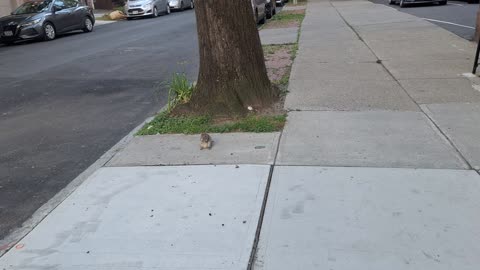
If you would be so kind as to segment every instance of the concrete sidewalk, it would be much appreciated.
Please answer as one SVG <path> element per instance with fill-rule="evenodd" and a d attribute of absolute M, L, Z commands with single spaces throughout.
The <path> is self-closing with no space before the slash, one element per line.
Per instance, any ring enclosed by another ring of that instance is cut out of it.
<path fill-rule="evenodd" d="M 478 146 L 480 113 L 480 93 L 474 89 L 477 78 L 470 80 L 461 75 L 469 72 L 473 61 L 474 45 L 430 23 L 388 7 L 361 0 L 351 1 L 328 1 L 310 0 L 302 27 L 298 55 L 293 67 L 285 107 L 290 110 L 287 125 L 282 135 L 276 165 L 273 175 L 259 243 L 255 269 L 281 270 L 294 269 L 380 270 L 389 269 L 439 269 L 474 270 L 480 265 L 480 215 L 480 178 L 478 174 L 480 151 Z"/>
<path fill-rule="evenodd" d="M 121 269 L 251 269 L 280 270 L 302 269 L 370 270 L 401 269 L 476 270 L 480 264 L 480 177 L 477 172 L 480 167 L 480 149 L 476 139 L 480 137 L 480 104 L 479 79 L 462 76 L 471 69 L 474 45 L 430 23 L 388 7 L 361 0 L 345 1 L 309 0 L 306 17 L 302 25 L 298 52 L 292 71 L 285 107 L 290 110 L 286 127 L 282 133 L 256 134 L 211 134 L 216 144 L 211 151 L 198 151 L 198 136 L 174 135 L 136 137 L 82 184 L 26 236 L 7 245 L 10 249 L 0 260 L 0 269 L 114 270 Z M 285 33 L 272 33 L 283 38 Z"/>

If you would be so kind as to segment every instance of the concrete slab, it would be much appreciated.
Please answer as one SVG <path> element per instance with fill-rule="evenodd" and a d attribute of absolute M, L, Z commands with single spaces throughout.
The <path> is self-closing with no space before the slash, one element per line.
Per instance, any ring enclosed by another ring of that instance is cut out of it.
<path fill-rule="evenodd" d="M 379 58 L 383 60 L 400 60 L 404 61 L 406 60 L 417 61 L 425 59 L 426 60 L 456 60 L 463 59 L 472 62 L 475 54 L 475 50 L 466 50 L 464 46 L 459 46 L 455 43 L 441 42 L 437 39 L 424 39 L 420 40 L 416 39 L 406 39 L 404 40 L 389 41 L 383 40 L 366 40 L 366 42 Z M 412 40 L 415 40 L 415 49 L 412 51 L 411 44 Z"/>
<path fill-rule="evenodd" d="M 296 27 L 291 27 L 289 28 L 267 29 L 263 29 L 259 32 L 262 44 L 262 45 L 283 44 L 290 44 L 295 43 L 297 42 L 298 32 L 298 28 Z"/>
<path fill-rule="evenodd" d="M 469 59 L 449 60 L 440 60 L 432 59 L 420 61 L 417 61 L 413 59 L 408 59 L 404 60 L 391 60 L 383 61 L 383 63 L 388 70 L 392 73 L 395 78 L 400 79 L 415 79 L 428 78 L 433 79 L 456 78 L 461 77 L 461 74 L 471 72 L 471 67 L 472 63 Z"/>
<path fill-rule="evenodd" d="M 467 160 L 476 170 L 480 170 L 480 146 L 479 142 L 480 134 L 480 103 L 450 103 L 448 104 L 436 104 L 424 105 L 423 107 L 427 113 L 447 136 Z"/>
<path fill-rule="evenodd" d="M 346 25 L 340 26 L 322 28 L 318 29 L 318 23 L 311 27 L 304 24 L 302 24 L 302 29 L 299 41 L 301 45 L 311 47 L 319 44 L 317 43 L 326 42 L 324 41 L 336 42 L 339 44 L 344 41 L 359 40 L 358 36 Z"/>
<path fill-rule="evenodd" d="M 286 270 L 297 269 L 308 270 L 327 269 L 350 270 L 357 269 L 380 270 L 428 269 L 445 270 L 476 270 L 480 264 L 480 218 L 478 211 L 480 204 L 480 177 L 472 171 L 393 169 L 294 167 L 276 167 L 271 186 L 254 270 Z"/>
<path fill-rule="evenodd" d="M 319 81 L 326 80 L 349 80 L 353 81 L 368 80 L 394 80 L 381 65 L 374 63 L 350 63 L 346 62 L 340 63 L 317 63 L 313 62 L 307 63 L 301 63 L 295 62 L 292 68 L 291 75 L 291 79 L 302 80 L 306 80 L 314 78 Z"/>
<path fill-rule="evenodd" d="M 399 81 L 402 86 L 416 102 L 421 104 L 430 103 L 466 102 L 480 102 L 480 92 L 472 87 L 472 82 L 466 78 L 458 78 L 454 79 L 421 79 L 401 80 Z"/>
<path fill-rule="evenodd" d="M 304 10 L 306 9 L 306 5 L 292 6 L 288 5 L 290 6 L 286 6 L 281 10 L 286 11 L 291 11 L 300 10 Z"/>
<path fill-rule="evenodd" d="M 346 41 L 359 40 L 358 36 L 349 28 L 347 26 L 343 27 L 337 27 L 334 29 L 329 28 L 327 29 L 323 29 L 319 31 L 315 29 L 307 30 L 302 26 L 302 30 L 300 36 L 299 42 L 305 46 L 310 45 L 309 47 L 313 47 L 315 45 L 322 42 L 328 41 L 337 43 L 341 41 Z M 307 41 L 311 43 L 312 44 L 308 44 Z"/>
<path fill-rule="evenodd" d="M 307 40 L 302 36 L 296 61 L 309 63 L 310 62 L 348 62 L 352 63 L 359 62 L 374 62 L 378 59 L 363 42 L 357 39 L 343 39 L 340 43 L 338 39 L 317 41 L 313 40 Z"/>
<path fill-rule="evenodd" d="M 370 111 L 366 112 L 289 112 L 287 125 L 281 137 L 280 147 L 276 164 L 283 165 L 353 166 L 372 167 L 415 168 L 434 168 L 463 169 L 468 167 L 422 113 L 414 112 Z"/>
<path fill-rule="evenodd" d="M 380 7 L 380 5 L 373 5 L 361 10 L 355 7 L 345 8 L 339 8 L 337 9 L 342 16 L 350 25 L 357 26 L 376 24 L 391 23 L 402 23 L 412 21 L 419 21 L 423 19 L 405 13 L 399 12 L 394 9 L 387 7 Z"/>
<path fill-rule="evenodd" d="M 374 80 L 356 81 L 346 79 L 342 81 L 294 80 L 290 80 L 289 85 L 289 93 L 286 98 L 285 104 L 285 108 L 291 110 L 330 110 L 351 111 L 374 110 L 383 109 L 381 110 L 419 111 L 419 107 L 415 104 L 402 88 L 394 81 L 389 80 L 385 81 Z"/>
<path fill-rule="evenodd" d="M 98 171 L 81 186 L 46 218 L 14 248 L 0 259 L 0 269 L 11 270 L 38 270 L 43 269 L 74 270 L 125 269 L 132 270 L 165 269 L 246 269 L 254 240 L 265 191 L 270 166 L 251 166 L 243 165 L 238 168 L 231 166 L 223 166 L 104 168 Z"/>
<path fill-rule="evenodd" d="M 226 133 L 224 134 L 210 134 L 214 143 L 211 150 L 200 150 L 199 146 L 200 140 L 200 135 L 187 135 L 177 134 L 146 136 L 139 136 L 134 138 L 121 152 L 114 156 L 107 166 L 128 166 L 157 165 L 222 164 L 273 164 L 277 148 L 279 137 L 279 133 Z"/>
<path fill-rule="evenodd" d="M 417 29 L 421 30 L 421 29 L 426 27 L 432 29 L 437 27 L 437 26 L 425 20 L 414 20 L 416 21 L 411 21 L 400 23 L 392 23 L 376 24 L 357 26 L 354 27 L 356 31 L 362 34 L 371 32 L 374 33 L 380 31 L 386 31 L 390 30 L 394 31 L 398 30 L 407 29 L 414 31 Z M 386 35 L 390 35 L 389 33 L 385 33 Z"/>

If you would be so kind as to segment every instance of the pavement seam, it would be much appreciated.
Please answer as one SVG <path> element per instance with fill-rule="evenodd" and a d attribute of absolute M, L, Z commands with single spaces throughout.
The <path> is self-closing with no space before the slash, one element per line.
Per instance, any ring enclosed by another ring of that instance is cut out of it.
<path fill-rule="evenodd" d="M 413 102 L 414 102 L 419 109 L 422 114 L 424 115 L 434 131 L 436 131 L 440 138 L 441 138 L 452 148 L 453 148 L 455 153 L 460 160 L 464 162 L 465 165 L 467 165 L 467 169 L 472 170 L 474 169 L 464 156 L 450 139 L 441 129 L 434 121 L 425 111 L 422 107 L 408 92 L 402 85 L 399 81 L 390 71 L 383 63 L 382 61 L 371 47 L 367 43 L 350 23 L 345 19 L 337 8 L 329 1 L 330 4 L 335 10 L 340 17 L 345 23 L 357 36 L 367 47 L 378 60 L 378 64 L 380 64 L 383 68 L 393 79 L 411 100 Z"/>
<path fill-rule="evenodd" d="M 430 116 L 427 112 L 432 112 L 428 109 L 428 105 L 424 104 L 425 105 L 421 105 L 422 111 L 431 124 L 432 125 L 437 129 L 436 131 L 440 134 L 453 149 L 455 149 L 456 153 L 463 162 L 467 165 L 467 169 L 472 170 L 474 170 L 473 166 L 468 161 L 459 150 L 446 134 L 444 132 Z"/>
<path fill-rule="evenodd" d="M 258 246 L 260 241 L 261 231 L 263 225 L 268 199 L 269 194 L 274 171 L 276 164 L 280 147 L 280 143 L 283 135 L 283 128 L 279 133 L 278 140 L 276 145 L 276 149 L 273 160 L 272 164 L 270 166 L 270 170 L 265 190 L 264 197 L 257 226 L 257 229 L 255 235 L 254 243 L 252 247 L 250 258 L 247 266 L 247 270 L 253 270 L 257 258 Z M 297 37 L 297 43 L 298 45 L 301 33 L 301 24 L 298 28 Z M 287 111 L 287 118 L 289 111 Z M 306 13 L 305 16 L 306 18 Z M 293 67 L 293 62 L 292 65 Z"/>
<path fill-rule="evenodd" d="M 270 165 L 270 169 L 267 181 L 262 204 L 255 234 L 254 242 L 252 248 L 250 255 L 249 262 L 248 260 L 247 270 L 252 270 L 255 264 L 258 247 L 259 242 L 261 234 L 261 231 L 265 214 L 266 210 L 267 203 L 274 169 L 274 165 Z"/>

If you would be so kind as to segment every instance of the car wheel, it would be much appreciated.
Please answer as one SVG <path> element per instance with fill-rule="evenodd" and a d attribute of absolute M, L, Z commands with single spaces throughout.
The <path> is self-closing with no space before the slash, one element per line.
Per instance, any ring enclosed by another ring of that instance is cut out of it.
<path fill-rule="evenodd" d="M 169 5 L 167 2 L 166 11 L 166 15 L 167 15 L 171 13 L 171 10 Z"/>
<path fill-rule="evenodd" d="M 282 0 L 281 2 L 280 0 L 279 6 L 283 7 L 285 3 L 284 4 L 284 0 Z"/>
<path fill-rule="evenodd" d="M 402 8 L 406 6 L 404 0 L 400 0 L 399 6 Z"/>
<path fill-rule="evenodd" d="M 158 17 L 158 11 L 156 6 L 154 6 L 151 17 L 154 18 Z"/>
<path fill-rule="evenodd" d="M 85 32 L 92 32 L 93 30 L 93 24 L 92 20 L 88 17 L 86 17 L 84 21 L 84 28 L 82 30 Z"/>
<path fill-rule="evenodd" d="M 272 12 L 273 12 L 271 7 L 267 9 L 266 10 L 266 17 L 267 19 L 271 19 L 273 15 Z"/>
<path fill-rule="evenodd" d="M 194 9 L 194 1 L 192 0 L 190 3 L 190 9 Z"/>
<path fill-rule="evenodd" d="M 388 4 L 391 5 L 397 4 L 396 3 L 396 1 L 394 0 L 389 0 Z"/>
<path fill-rule="evenodd" d="M 45 41 L 49 41 L 55 39 L 56 35 L 56 31 L 54 26 L 50 22 L 46 22 L 43 26 L 44 35 L 44 39 Z"/>
<path fill-rule="evenodd" d="M 265 13 L 263 17 L 260 21 L 259 24 L 263 24 L 262 25 L 266 23 L 266 17 L 267 17 Z"/>

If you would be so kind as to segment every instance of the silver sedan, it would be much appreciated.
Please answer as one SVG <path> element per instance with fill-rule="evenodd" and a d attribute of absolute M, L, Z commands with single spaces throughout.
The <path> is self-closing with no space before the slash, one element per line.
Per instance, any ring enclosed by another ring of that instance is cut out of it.
<path fill-rule="evenodd" d="M 169 5 L 172 10 L 185 10 L 186 8 L 193 9 L 194 7 L 194 0 L 169 0 Z"/>
<path fill-rule="evenodd" d="M 167 0 L 128 0 L 125 5 L 125 14 L 127 15 L 127 19 L 131 19 L 137 17 L 143 17 L 147 16 L 152 17 L 156 17 L 161 14 L 170 14 L 170 8 Z"/>

